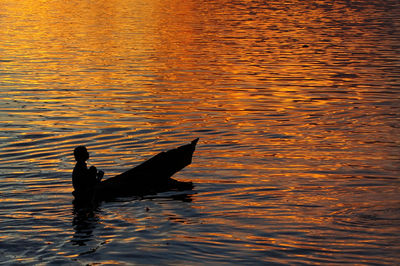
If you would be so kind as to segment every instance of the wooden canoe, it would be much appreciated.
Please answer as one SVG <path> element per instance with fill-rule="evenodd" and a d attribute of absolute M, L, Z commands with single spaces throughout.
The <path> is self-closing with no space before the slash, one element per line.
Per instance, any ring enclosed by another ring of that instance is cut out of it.
<path fill-rule="evenodd" d="M 168 151 L 159 153 L 141 164 L 121 174 L 103 181 L 96 186 L 95 193 L 95 200 L 105 200 L 123 196 L 127 196 L 151 194 L 163 191 L 174 190 L 185 190 L 194 188 L 192 182 L 182 182 L 171 178 L 174 174 L 182 169 L 191 163 L 193 154 L 197 143 L 199 139 L 197 138 L 190 143 Z"/>

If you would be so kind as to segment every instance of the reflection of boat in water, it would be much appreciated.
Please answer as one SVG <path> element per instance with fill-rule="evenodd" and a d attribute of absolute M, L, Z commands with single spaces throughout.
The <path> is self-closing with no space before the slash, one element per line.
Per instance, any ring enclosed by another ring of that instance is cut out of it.
<path fill-rule="evenodd" d="M 95 193 L 95 200 L 106 200 L 121 196 L 144 195 L 170 190 L 186 190 L 194 188 L 192 182 L 188 182 L 178 181 L 170 177 L 191 163 L 194 150 L 199 139 L 197 138 L 190 143 L 168 151 L 160 153 L 139 165 L 121 174 L 101 182 L 96 186 Z"/>
<path fill-rule="evenodd" d="M 74 201 L 73 204 L 73 215 L 72 226 L 74 230 L 74 233 L 71 239 L 72 245 L 85 246 L 89 246 L 88 250 L 81 253 L 78 255 L 85 255 L 96 252 L 103 245 L 108 242 L 107 240 L 99 242 L 94 240 L 99 239 L 96 233 L 98 225 L 103 223 L 102 221 L 102 208 L 100 202 L 93 202 L 84 204 Z M 149 195 L 139 196 L 141 198 L 153 201 L 154 200 L 163 200 L 187 202 L 191 202 L 192 200 L 191 195 L 186 193 L 190 191 L 178 192 L 172 191 L 166 193 L 155 195 Z M 149 212 L 150 210 L 147 205 L 146 201 L 142 201 L 140 206 L 144 208 L 140 211 L 145 212 Z M 173 218 L 177 219 L 174 215 L 166 214 L 169 219 Z M 185 217 L 181 217 L 178 221 L 184 221 Z M 125 200 L 131 201 L 130 197 Z M 123 198 L 118 200 L 124 202 Z"/>

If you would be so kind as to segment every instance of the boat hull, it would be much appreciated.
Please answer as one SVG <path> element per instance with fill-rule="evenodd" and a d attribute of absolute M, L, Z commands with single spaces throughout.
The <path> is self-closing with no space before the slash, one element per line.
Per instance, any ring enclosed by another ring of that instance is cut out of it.
<path fill-rule="evenodd" d="M 123 196 L 127 196 L 151 194 L 171 190 L 185 190 L 194 188 L 192 182 L 182 182 L 171 178 L 174 174 L 190 164 L 191 164 L 193 155 L 198 139 L 195 139 L 190 143 L 168 151 L 160 153 L 139 165 L 121 174 L 101 182 L 95 187 L 95 200 L 105 200 Z"/>

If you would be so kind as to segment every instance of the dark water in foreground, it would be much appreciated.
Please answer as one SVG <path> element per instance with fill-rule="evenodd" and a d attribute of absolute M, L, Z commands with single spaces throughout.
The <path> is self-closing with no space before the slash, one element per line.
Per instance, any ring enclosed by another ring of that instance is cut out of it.
<path fill-rule="evenodd" d="M 400 46 L 400 5 L 398 1 L 128 1 L 61 1 L 5 0 L 0 3 L 0 258 L 1 264 L 238 264 L 400 264 Z M 104 170 L 107 178 L 132 167 L 156 153 L 188 142 L 196 137 L 200 137 L 193 164 L 174 177 L 180 180 L 192 180 L 196 185 L 193 191 L 163 193 L 142 198 L 123 198 L 103 204 L 92 213 L 74 214 L 71 191 L 72 149 L 84 143 L 92 153 L 91 163 Z"/>

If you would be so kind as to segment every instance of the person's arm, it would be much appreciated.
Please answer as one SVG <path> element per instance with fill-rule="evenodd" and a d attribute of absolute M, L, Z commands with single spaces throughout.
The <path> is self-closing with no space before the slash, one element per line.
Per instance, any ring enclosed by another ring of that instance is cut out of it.
<path fill-rule="evenodd" d="M 91 179 L 95 179 L 97 184 L 98 181 L 99 182 L 100 182 L 104 175 L 104 172 L 101 170 L 97 171 L 97 168 L 93 166 L 92 165 L 89 169 L 90 175 L 94 177 L 95 178 L 91 178 Z"/>
<path fill-rule="evenodd" d="M 100 170 L 99 170 L 97 174 L 97 181 L 100 182 L 104 175 L 104 171 Z"/>

